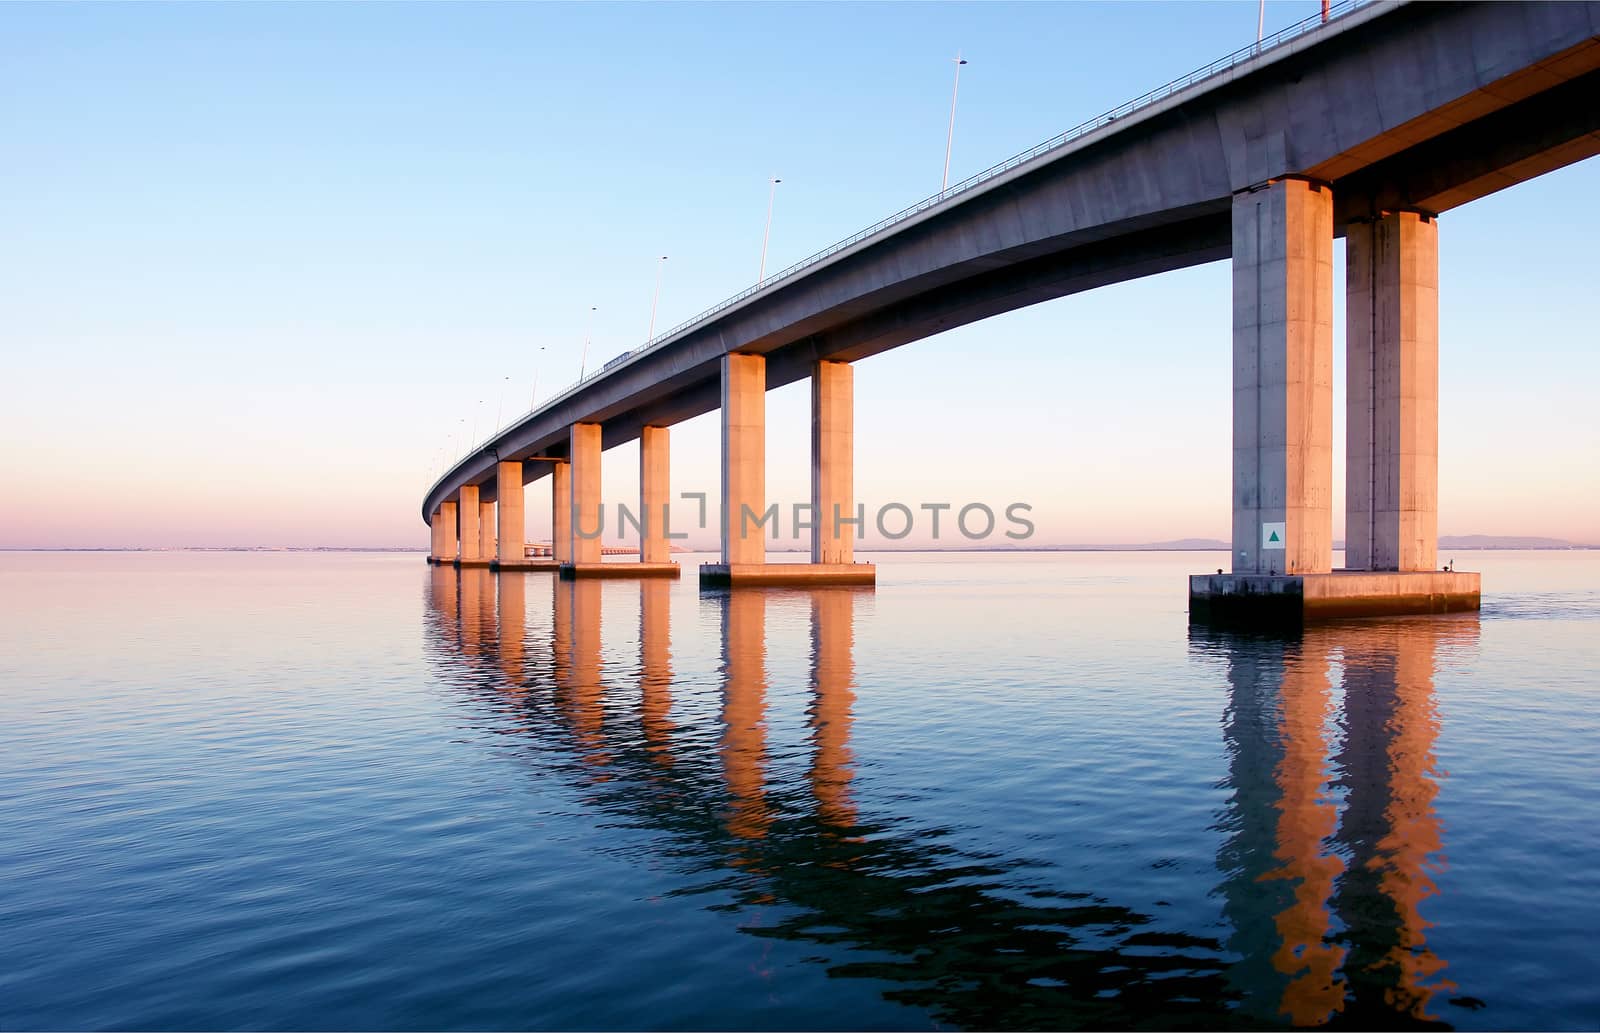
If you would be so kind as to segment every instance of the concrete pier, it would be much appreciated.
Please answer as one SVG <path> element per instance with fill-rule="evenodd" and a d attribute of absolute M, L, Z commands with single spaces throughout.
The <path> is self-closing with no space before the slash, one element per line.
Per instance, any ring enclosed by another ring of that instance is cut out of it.
<path fill-rule="evenodd" d="M 1347 420 L 1346 567 L 1386 571 L 1434 571 L 1437 566 L 1438 397 L 1438 264 L 1437 223 L 1431 215 L 1405 210 L 1347 226 Z"/>
<path fill-rule="evenodd" d="M 485 566 L 492 566 L 496 556 L 497 543 L 496 524 L 496 503 L 480 501 L 479 514 L 479 542 L 478 553 Z"/>
<path fill-rule="evenodd" d="M 1232 570 L 1236 573 L 1322 573 L 1332 570 L 1332 193 L 1326 186 L 1299 179 L 1281 179 L 1235 196 L 1233 206 L 1233 465 Z"/>
<path fill-rule="evenodd" d="M 1480 574 L 1445 571 L 1374 572 L 1341 570 L 1328 573 L 1295 575 L 1213 574 L 1191 576 L 1188 590 L 1191 621 L 1258 626 L 1291 625 L 1332 618 L 1474 611 L 1480 609 Z"/>
<path fill-rule="evenodd" d="M 641 561 L 637 563 L 603 563 L 603 542 L 598 532 L 603 529 L 603 506 L 601 494 L 601 462 L 602 438 L 600 424 L 574 424 L 570 434 L 571 478 L 570 528 L 566 538 L 570 543 L 567 555 L 558 565 L 562 579 L 679 577 L 681 570 L 677 564 L 665 561 L 650 561 L 643 556 L 647 541 L 641 540 Z M 666 498 L 666 429 L 646 428 L 661 432 L 648 449 L 645 444 L 653 439 L 648 435 L 641 435 L 641 502 L 647 491 L 660 493 L 659 507 L 664 507 Z M 645 478 L 647 465 L 657 467 L 649 472 L 648 487 Z M 665 550 L 664 529 L 660 545 Z M 563 540 L 558 530 L 555 541 Z"/>
<path fill-rule="evenodd" d="M 1346 570 L 1331 570 L 1331 190 L 1290 178 L 1236 196 L 1234 204 L 1234 493 L 1232 573 L 1190 577 L 1191 620 L 1252 624 L 1294 624 L 1334 617 L 1455 612 L 1480 608 L 1481 588 L 1477 573 L 1437 570 L 1438 334 L 1437 228 L 1433 216 L 1417 211 L 1388 212 L 1347 225 L 1347 411 Z"/>
<path fill-rule="evenodd" d="M 639 450 L 639 480 L 640 492 L 639 519 L 641 523 L 640 540 L 640 562 L 644 564 L 662 564 L 670 562 L 670 547 L 668 539 L 668 508 L 670 496 L 670 431 L 667 427 L 646 426 L 641 431 Z"/>
<path fill-rule="evenodd" d="M 558 461 L 552 465 L 552 558 L 559 565 L 573 563 L 572 544 L 572 480 L 570 463 Z"/>
<path fill-rule="evenodd" d="M 429 520 L 430 538 L 430 549 L 426 559 L 429 564 L 438 564 L 443 551 L 442 544 L 444 533 L 444 523 L 439 509 L 436 507 Z"/>
<path fill-rule="evenodd" d="M 875 583 L 875 567 L 853 562 L 854 525 L 843 522 L 856 519 L 853 490 L 853 371 L 846 362 L 820 362 L 813 364 L 812 463 L 812 561 L 808 563 L 767 563 L 765 549 L 766 521 L 765 470 L 765 359 L 760 356 L 731 354 L 724 356 L 722 390 L 723 501 L 721 562 L 701 565 L 700 580 L 702 587 L 805 585 L 869 585 Z M 834 521 L 836 504 L 840 521 Z"/>
<path fill-rule="evenodd" d="M 453 563 L 457 556 L 457 503 L 453 501 L 443 501 L 439 506 L 440 537 L 436 561 L 443 564 Z"/>
<path fill-rule="evenodd" d="M 491 569 L 508 571 L 547 570 L 557 569 L 553 561 L 528 559 L 526 555 L 526 541 L 524 471 L 523 463 L 515 461 L 500 461 L 496 469 L 496 549 Z"/>
<path fill-rule="evenodd" d="M 482 552 L 482 540 L 481 527 L 482 511 L 479 486 L 470 484 L 461 486 L 459 494 L 459 555 L 455 564 L 461 568 L 488 568 L 490 557 Z"/>

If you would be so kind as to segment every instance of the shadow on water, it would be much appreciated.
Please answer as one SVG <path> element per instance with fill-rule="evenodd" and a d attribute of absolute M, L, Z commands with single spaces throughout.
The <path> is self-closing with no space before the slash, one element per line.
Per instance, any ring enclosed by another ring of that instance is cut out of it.
<path fill-rule="evenodd" d="M 948 832 L 862 811 L 853 794 L 854 625 L 859 594 L 849 589 L 741 590 L 700 598 L 720 624 L 719 702 L 716 728 L 675 714 L 668 582 L 558 581 L 545 576 L 433 569 L 424 628 L 447 683 L 465 699 L 494 710 L 608 822 L 666 836 L 656 853 L 690 878 L 676 893 L 707 895 L 709 907 L 737 912 L 748 935 L 817 945 L 831 976 L 875 980 L 888 999 L 924 1009 L 939 1021 L 969 1028 L 1265 1028 L 1294 1025 L 1443 1027 L 1429 1011 L 1433 995 L 1453 991 L 1427 941 L 1420 905 L 1435 889 L 1429 872 L 1442 861 L 1442 833 L 1435 812 L 1433 668 L 1438 647 L 1475 642 L 1477 618 L 1329 625 L 1285 639 L 1192 630 L 1190 655 L 1225 668 L 1228 691 L 1221 728 L 1229 759 L 1216 892 L 1231 933 L 1227 942 L 1162 928 L 1151 916 L 1110 902 L 1115 887 L 1060 888 L 1029 881 L 1025 862 L 951 846 Z M 768 743 L 767 604 L 809 603 L 810 675 L 803 744 Z M 636 593 L 638 654 L 626 665 L 602 663 L 602 593 Z M 532 592 L 551 592 L 550 627 L 529 634 L 527 599 Z M 810 754 L 802 774 L 775 775 L 774 755 L 799 745 Z M 613 697 L 637 690 L 637 704 L 626 714 Z"/>

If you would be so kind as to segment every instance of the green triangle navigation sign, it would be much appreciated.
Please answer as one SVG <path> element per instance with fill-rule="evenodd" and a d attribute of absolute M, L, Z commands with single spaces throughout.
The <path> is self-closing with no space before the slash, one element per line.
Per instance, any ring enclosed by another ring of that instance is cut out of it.
<path fill-rule="evenodd" d="M 1262 527 L 1262 550 L 1285 550 L 1286 533 L 1285 522 L 1263 522 Z"/>

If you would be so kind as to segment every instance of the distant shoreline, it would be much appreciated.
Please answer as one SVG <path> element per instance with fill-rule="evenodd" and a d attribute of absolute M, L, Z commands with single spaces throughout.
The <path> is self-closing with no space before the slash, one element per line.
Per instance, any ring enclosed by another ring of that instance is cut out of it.
<path fill-rule="evenodd" d="M 420 547 L 304 546 L 187 546 L 165 547 L 54 547 L 0 546 L 0 553 L 342 553 L 426 555 L 428 549 Z M 1115 553 L 1124 552 L 1174 553 L 1182 552 L 1211 553 L 1231 551 L 1227 544 L 1187 545 L 1088 545 L 984 547 L 858 547 L 860 552 L 881 553 L 929 554 L 938 553 L 961 554 Z M 1550 544 L 1462 544 L 1441 541 L 1439 549 L 1463 552 L 1532 551 L 1598 551 L 1600 546 L 1572 543 Z M 806 553 L 807 549 L 769 549 L 768 554 L 789 555 Z M 673 550 L 677 553 L 715 553 L 716 548 L 700 550 Z M 1336 543 L 1333 551 L 1342 551 L 1343 543 Z"/>

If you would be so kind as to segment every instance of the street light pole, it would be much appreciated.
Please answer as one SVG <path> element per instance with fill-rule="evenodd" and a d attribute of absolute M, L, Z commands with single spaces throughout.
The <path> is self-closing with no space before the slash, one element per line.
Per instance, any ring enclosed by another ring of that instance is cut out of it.
<path fill-rule="evenodd" d="M 537 388 L 539 376 L 539 368 L 541 363 L 536 358 L 536 365 L 533 378 L 531 398 L 530 399 L 530 411 L 537 407 Z M 540 346 L 539 350 L 541 354 L 545 351 L 545 346 Z"/>
<path fill-rule="evenodd" d="M 782 182 L 779 177 L 772 177 L 770 181 L 769 196 L 769 203 L 765 226 L 758 279 L 758 286 L 764 282 L 764 272 L 774 205 L 776 185 Z"/>
<path fill-rule="evenodd" d="M 511 378 L 508 374 L 503 379 L 497 404 L 497 411 L 495 425 L 495 430 L 498 433 L 502 425 L 503 406 L 506 387 Z"/>
<path fill-rule="evenodd" d="M 467 447 L 471 447 L 477 443 L 477 432 L 478 422 L 481 415 L 483 400 L 479 399 L 475 407 L 472 428 L 472 435 Z"/>
<path fill-rule="evenodd" d="M 947 146 L 941 190 L 941 195 L 947 189 L 949 167 L 953 142 L 953 132 L 959 83 L 960 67 L 969 63 L 960 56 L 960 51 L 953 60 L 955 64 L 955 74 L 949 123 L 949 128 L 947 134 Z"/>
<path fill-rule="evenodd" d="M 662 255 L 658 263 L 658 272 L 652 305 L 649 329 L 646 341 L 647 343 L 654 338 L 654 329 L 665 261 L 668 256 Z"/>
<path fill-rule="evenodd" d="M 586 322 L 586 329 L 580 366 L 580 382 L 582 381 L 586 370 L 586 360 L 589 347 L 592 329 L 593 313 L 597 310 L 597 306 L 591 306 L 590 312 Z"/>

